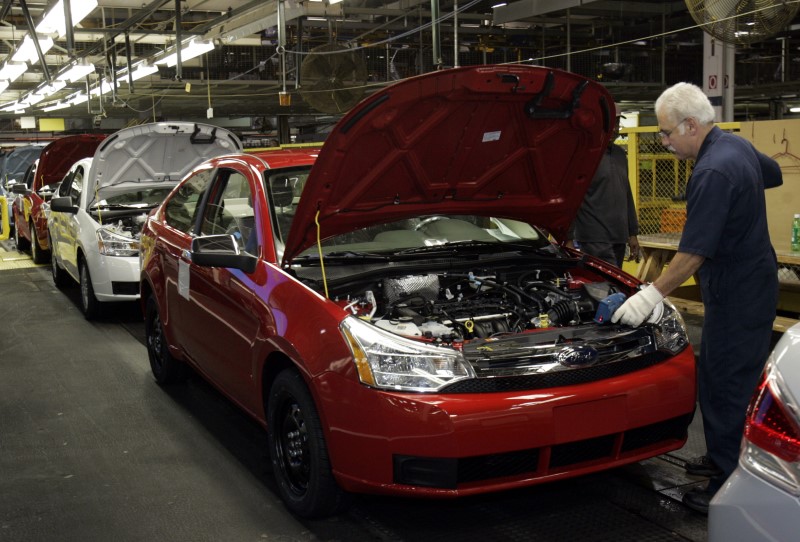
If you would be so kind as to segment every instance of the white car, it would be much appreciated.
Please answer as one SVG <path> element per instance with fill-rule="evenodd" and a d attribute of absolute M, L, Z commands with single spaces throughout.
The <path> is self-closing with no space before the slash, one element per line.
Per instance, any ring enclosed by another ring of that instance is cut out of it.
<path fill-rule="evenodd" d="M 233 133 L 221 127 L 191 122 L 158 122 L 123 129 L 110 136 L 100 145 L 92 158 L 84 159 L 74 164 L 63 180 L 56 195 L 52 200 L 48 224 L 52 253 L 52 273 L 56 286 L 64 286 L 70 276 L 81 286 L 81 307 L 88 320 L 96 316 L 103 302 L 133 301 L 139 298 L 139 242 L 141 227 L 148 212 L 158 206 L 175 185 L 198 164 L 210 158 L 243 150 L 241 142 Z"/>
<path fill-rule="evenodd" d="M 709 542 L 725 542 L 733 540 L 745 540 L 749 542 L 798 540 L 800 532 L 800 324 L 796 324 L 784 333 L 768 359 L 763 375 L 749 407 L 738 467 L 711 501 L 709 509 Z"/>

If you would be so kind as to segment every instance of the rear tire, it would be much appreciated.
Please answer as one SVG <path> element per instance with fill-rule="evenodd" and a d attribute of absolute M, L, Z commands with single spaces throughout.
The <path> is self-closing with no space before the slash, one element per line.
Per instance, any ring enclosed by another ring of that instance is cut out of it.
<path fill-rule="evenodd" d="M 47 263 L 51 252 L 41 249 L 36 231 L 33 223 L 30 223 L 29 228 L 30 226 L 31 243 L 30 243 L 33 262 L 37 264 L 42 264 Z"/>
<path fill-rule="evenodd" d="M 279 374 L 270 389 L 267 407 L 268 437 L 272 465 L 282 499 L 292 513 L 305 518 L 324 517 L 342 512 L 349 503 L 348 494 L 339 487 L 333 475 L 321 422 L 312 397 L 300 374 L 295 369 L 287 369 Z"/>
<path fill-rule="evenodd" d="M 18 227 L 14 227 L 14 237 L 17 250 L 21 251 L 25 251 L 30 248 L 30 244 L 28 240 L 20 236 Z"/>
<path fill-rule="evenodd" d="M 86 319 L 91 320 L 97 317 L 100 311 L 100 305 L 94 293 L 90 274 L 85 260 L 80 260 L 80 291 L 81 307 Z"/>
<path fill-rule="evenodd" d="M 182 382 L 186 377 L 186 366 L 174 358 L 170 353 L 157 305 L 155 299 L 151 296 L 147 300 L 145 320 L 145 334 L 148 356 L 152 373 L 156 382 L 161 386 Z"/>

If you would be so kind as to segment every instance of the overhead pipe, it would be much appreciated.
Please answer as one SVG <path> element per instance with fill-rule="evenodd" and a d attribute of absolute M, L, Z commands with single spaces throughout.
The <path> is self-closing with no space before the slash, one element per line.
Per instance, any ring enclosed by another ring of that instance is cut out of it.
<path fill-rule="evenodd" d="M 71 0 L 63 0 L 65 28 L 67 52 L 68 56 L 72 59 L 74 51 L 74 39 L 73 24 L 71 12 Z"/>
<path fill-rule="evenodd" d="M 181 81 L 182 77 L 182 19 L 180 7 L 180 0 L 175 0 L 175 8 L 176 16 L 175 14 L 176 23 L 175 21 L 176 39 L 176 80 Z"/>
<path fill-rule="evenodd" d="M 440 31 L 440 24 L 439 20 L 440 16 L 439 0 L 431 0 L 431 17 L 432 23 L 431 27 L 432 39 L 432 59 L 436 70 L 440 70 L 443 66 L 443 62 L 441 52 Z"/>
<path fill-rule="evenodd" d="M 32 40 L 41 64 L 45 79 L 49 85 L 52 82 L 51 79 L 44 55 L 41 49 L 33 21 L 28 8 L 26 0 L 20 0 L 20 2 L 29 32 L 29 35 Z"/>

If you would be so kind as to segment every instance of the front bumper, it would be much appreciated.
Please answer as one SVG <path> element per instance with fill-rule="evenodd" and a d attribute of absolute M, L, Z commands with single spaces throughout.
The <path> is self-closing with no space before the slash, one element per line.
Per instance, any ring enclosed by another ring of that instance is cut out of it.
<path fill-rule="evenodd" d="M 138 256 L 130 257 L 106 256 L 95 252 L 87 261 L 95 295 L 100 302 L 113 302 L 134 301 L 139 299 L 139 286 L 140 272 Z"/>
<path fill-rule="evenodd" d="M 367 388 L 333 373 L 327 373 L 314 383 L 322 398 L 325 417 L 330 430 L 329 447 L 334 471 L 341 486 L 351 491 L 452 497 L 524 486 L 616 467 L 680 448 L 684 444 L 695 406 L 695 364 L 691 348 L 657 365 L 618 377 L 585 384 L 521 391 L 435 395 L 386 392 Z"/>

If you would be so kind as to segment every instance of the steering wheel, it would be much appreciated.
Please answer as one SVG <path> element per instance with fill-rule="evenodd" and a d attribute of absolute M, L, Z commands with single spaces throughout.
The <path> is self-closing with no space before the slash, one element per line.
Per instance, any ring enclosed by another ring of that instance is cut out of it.
<path fill-rule="evenodd" d="M 443 216 L 432 216 L 420 221 L 421 222 L 414 227 L 414 231 L 418 231 L 426 227 L 427 225 L 447 218 Z"/>

